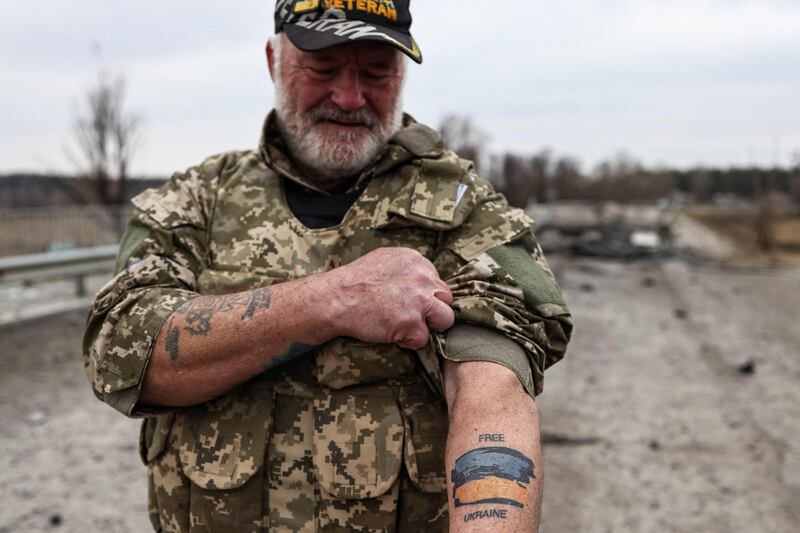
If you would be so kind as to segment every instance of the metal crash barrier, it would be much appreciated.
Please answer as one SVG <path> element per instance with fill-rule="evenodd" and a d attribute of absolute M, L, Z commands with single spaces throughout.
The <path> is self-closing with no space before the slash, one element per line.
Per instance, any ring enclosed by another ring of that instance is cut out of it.
<path fill-rule="evenodd" d="M 29 285 L 60 280 L 75 280 L 75 298 L 65 301 L 53 301 L 46 304 L 27 309 L 5 309 L 0 315 L 0 326 L 12 324 L 81 308 L 88 305 L 86 278 L 92 275 L 109 273 L 113 271 L 116 254 L 118 249 L 116 244 L 96 247 L 76 249 L 21 256 L 0 257 L 0 287 L 13 284 Z"/>

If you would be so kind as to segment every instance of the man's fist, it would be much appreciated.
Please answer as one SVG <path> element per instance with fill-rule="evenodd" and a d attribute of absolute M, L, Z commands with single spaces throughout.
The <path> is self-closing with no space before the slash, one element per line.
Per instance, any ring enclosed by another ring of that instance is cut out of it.
<path fill-rule="evenodd" d="M 333 308 L 337 310 L 337 326 L 342 336 L 351 336 L 364 342 L 383 344 L 393 343 L 405 348 L 420 349 L 428 343 L 429 329 L 443 331 L 451 327 L 454 321 L 454 314 L 451 308 L 452 294 L 448 287 L 440 278 L 433 264 L 415 250 L 404 248 L 380 248 L 345 266 L 332 270 L 325 275 L 333 302 Z"/>

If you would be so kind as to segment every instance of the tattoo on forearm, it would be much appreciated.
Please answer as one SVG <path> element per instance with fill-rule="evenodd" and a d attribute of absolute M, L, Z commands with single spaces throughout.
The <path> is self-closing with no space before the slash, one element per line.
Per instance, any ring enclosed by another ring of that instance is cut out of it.
<path fill-rule="evenodd" d="M 454 468 L 451 472 L 454 507 L 483 504 L 495 504 L 508 505 L 518 508 L 524 508 L 528 503 L 528 491 L 531 480 L 535 478 L 535 467 L 532 460 L 519 452 L 510 448 L 502 447 L 487 447 L 469 451 L 456 460 Z M 465 514 L 465 521 L 481 518 L 505 518 L 505 513 L 491 513 L 482 512 Z"/>
<path fill-rule="evenodd" d="M 271 370 L 271 369 L 288 362 L 307 353 L 316 348 L 316 346 L 300 343 L 293 343 L 287 351 L 280 355 L 275 357 L 265 366 L 265 370 Z"/>
<path fill-rule="evenodd" d="M 256 289 L 251 292 L 250 300 L 246 310 L 241 320 L 247 320 L 252 319 L 255 314 L 258 310 L 264 310 L 269 309 L 270 306 L 271 294 L 268 288 L 259 288 L 261 289 Z"/>
<path fill-rule="evenodd" d="M 167 327 L 167 335 L 165 341 L 165 350 L 170 354 L 170 358 L 173 362 L 177 360 L 179 356 L 179 345 L 180 329 L 173 326 L 174 319 L 171 319 Z"/>
<path fill-rule="evenodd" d="M 494 518 L 501 519 L 507 519 L 507 509 L 499 509 L 496 508 L 492 509 L 482 510 L 466 513 L 464 516 L 464 522 L 467 522 L 478 519 Z"/>
<path fill-rule="evenodd" d="M 164 347 L 173 362 L 179 359 L 179 344 L 181 329 L 188 332 L 192 336 L 208 336 L 212 329 L 212 321 L 216 314 L 227 312 L 245 310 L 240 320 L 251 320 L 258 311 L 268 309 L 270 305 L 270 292 L 268 288 L 259 288 L 247 293 L 242 293 L 220 296 L 201 296 L 186 302 L 177 309 L 166 326 L 166 335 Z M 182 328 L 173 325 L 177 317 L 182 318 L 184 323 Z"/>
<path fill-rule="evenodd" d="M 236 294 L 217 296 L 200 296 L 186 302 L 178 308 L 177 313 L 184 314 L 194 311 L 208 311 L 212 313 L 218 313 L 225 312 L 248 306 L 250 299 L 249 293 L 238 293 Z"/>
<path fill-rule="evenodd" d="M 186 326 L 183 328 L 193 336 L 207 336 L 212 329 L 211 322 L 213 316 L 213 311 L 206 309 L 197 309 L 187 313 L 185 318 Z"/>

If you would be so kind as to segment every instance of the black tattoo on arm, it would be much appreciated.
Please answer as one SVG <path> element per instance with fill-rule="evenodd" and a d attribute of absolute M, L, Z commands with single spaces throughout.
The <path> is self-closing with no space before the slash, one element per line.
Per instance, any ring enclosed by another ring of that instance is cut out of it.
<path fill-rule="evenodd" d="M 250 301 L 244 314 L 241 320 L 247 320 L 252 319 L 255 314 L 258 310 L 264 310 L 269 309 L 270 306 L 271 294 L 268 288 L 260 288 L 252 291 L 251 294 Z"/>
<path fill-rule="evenodd" d="M 183 316 L 186 324 L 183 329 L 193 336 L 207 336 L 212 329 L 212 320 L 216 314 L 246 308 L 241 320 L 250 320 L 259 310 L 268 309 L 270 305 L 270 292 L 268 288 L 260 288 L 252 291 L 248 294 L 239 294 L 211 297 L 198 297 L 188 301 L 177 309 L 176 314 Z"/>
<path fill-rule="evenodd" d="M 241 320 L 245 321 L 253 318 L 258 312 L 269 308 L 271 295 L 269 288 L 263 287 L 244 293 L 231 294 L 220 296 L 199 296 L 190 300 L 179 307 L 174 313 L 165 327 L 167 335 L 164 341 L 164 348 L 173 362 L 178 360 L 180 353 L 180 342 L 181 330 L 188 332 L 192 337 L 207 337 L 213 328 L 212 323 L 216 314 L 230 312 L 243 312 Z M 295 358 L 314 348 L 304 345 L 294 345 L 284 354 L 275 358 L 270 364 L 269 369 L 273 367 Z M 182 328 L 174 325 L 176 318 L 182 318 L 184 323 Z M 296 350 L 295 346 L 302 346 Z"/>
<path fill-rule="evenodd" d="M 501 519 L 507 519 L 507 509 L 499 509 L 496 508 L 492 509 L 481 510 L 467 513 L 464 516 L 464 522 L 467 522 L 478 519 L 494 518 Z"/>
<path fill-rule="evenodd" d="M 213 311 L 206 309 L 198 309 L 187 312 L 185 319 L 186 325 L 183 329 L 187 331 L 193 336 L 207 336 L 212 329 L 211 322 L 213 315 Z"/>
<path fill-rule="evenodd" d="M 299 357 L 307 353 L 316 348 L 316 346 L 300 343 L 296 343 L 291 345 L 289 349 L 282 354 L 275 357 L 265 366 L 265 370 L 269 370 Z"/>
<path fill-rule="evenodd" d="M 180 329 L 173 326 L 174 318 L 171 318 L 167 326 L 167 335 L 165 341 L 165 350 L 170 354 L 170 358 L 173 362 L 177 360 L 179 356 L 179 345 Z"/>
<path fill-rule="evenodd" d="M 191 312 L 197 312 L 201 311 L 208 312 L 212 314 L 226 312 L 246 307 L 252 298 L 246 293 L 237 293 L 237 294 L 217 296 L 200 296 L 186 302 L 177 309 L 176 313 L 181 314 L 187 314 Z"/>
<path fill-rule="evenodd" d="M 524 508 L 528 503 L 529 495 L 528 491 L 531 480 L 535 478 L 535 467 L 532 460 L 518 451 L 504 447 L 487 447 L 469 451 L 456 460 L 454 468 L 451 472 L 451 478 L 454 504 L 456 508 L 469 505 L 492 504 L 507 505 L 518 508 Z M 483 518 L 506 518 L 505 513 L 491 513 L 487 511 L 465 514 L 465 521 Z"/>
<path fill-rule="evenodd" d="M 179 345 L 181 329 L 187 332 L 193 337 L 200 336 L 207 337 L 213 328 L 212 324 L 214 317 L 220 313 L 245 310 L 240 320 L 246 321 L 252 319 L 259 311 L 269 309 L 270 305 L 271 295 L 269 288 L 259 288 L 247 293 L 241 293 L 219 296 L 200 296 L 186 302 L 175 311 L 166 326 L 166 335 L 164 348 L 169 354 L 172 361 L 177 361 L 179 357 Z M 285 354 L 273 360 L 273 366 L 298 356 L 292 353 L 294 347 Z M 182 329 L 173 325 L 177 317 L 182 318 L 184 322 Z"/>

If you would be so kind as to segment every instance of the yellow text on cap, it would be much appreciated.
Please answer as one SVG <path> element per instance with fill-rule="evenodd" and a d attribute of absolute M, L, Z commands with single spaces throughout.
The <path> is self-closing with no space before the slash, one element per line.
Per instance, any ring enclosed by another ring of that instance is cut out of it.
<path fill-rule="evenodd" d="M 297 2 L 294 7 L 295 13 L 304 13 L 310 11 L 316 10 L 318 8 L 320 0 L 304 0 L 306 1 Z"/>
<path fill-rule="evenodd" d="M 356 10 L 385 17 L 386 18 L 395 21 L 397 20 L 397 12 L 392 0 L 323 0 L 326 9 L 332 8 L 352 11 Z"/>

